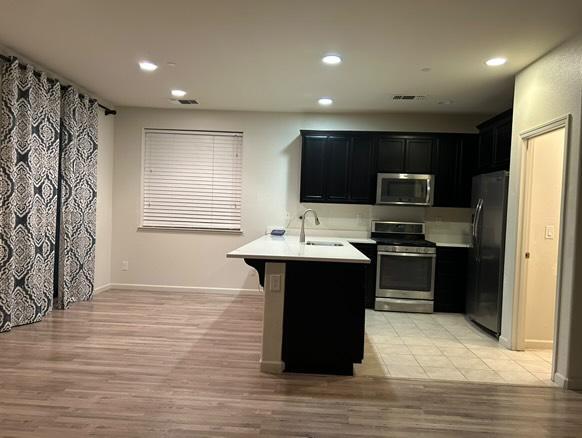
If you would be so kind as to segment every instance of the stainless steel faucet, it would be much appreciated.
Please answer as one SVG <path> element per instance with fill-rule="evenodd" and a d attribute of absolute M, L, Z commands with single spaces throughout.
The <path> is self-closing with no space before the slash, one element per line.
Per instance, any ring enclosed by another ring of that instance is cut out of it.
<path fill-rule="evenodd" d="M 299 238 L 300 243 L 305 243 L 305 220 L 307 213 L 311 212 L 314 216 L 316 226 L 320 224 L 317 213 L 312 209 L 308 209 L 306 210 L 305 210 L 301 218 L 302 220 L 301 224 L 300 239 Z"/>

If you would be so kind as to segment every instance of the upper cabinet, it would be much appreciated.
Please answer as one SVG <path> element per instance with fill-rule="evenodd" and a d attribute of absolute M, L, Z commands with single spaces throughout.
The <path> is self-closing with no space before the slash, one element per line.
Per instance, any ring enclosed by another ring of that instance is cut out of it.
<path fill-rule="evenodd" d="M 375 172 L 373 164 L 373 145 L 371 136 L 364 134 L 320 133 L 309 131 L 302 131 L 301 187 L 300 202 L 309 202 L 367 204 L 374 203 L 374 190 Z"/>
<path fill-rule="evenodd" d="M 377 171 L 380 173 L 409 173 L 428 174 L 432 173 L 433 138 L 426 136 L 409 136 L 387 135 L 379 135 L 377 142 Z"/>
<path fill-rule="evenodd" d="M 325 176 L 325 168 L 326 162 L 325 158 L 326 152 L 327 136 L 303 136 L 301 167 L 301 202 L 324 202 L 326 185 Z"/>
<path fill-rule="evenodd" d="M 475 170 L 476 174 L 486 173 L 499 170 L 509 170 L 511 146 L 512 114 L 512 110 L 510 109 L 484 122 L 477 127 L 479 130 L 479 139 Z"/>
<path fill-rule="evenodd" d="M 377 173 L 395 173 L 434 174 L 434 206 L 447 207 L 470 207 L 471 181 L 477 159 L 478 145 L 478 136 L 474 134 L 409 134 L 373 132 L 317 131 L 302 131 L 301 187 L 300 202 L 367 204 L 375 204 Z"/>
<path fill-rule="evenodd" d="M 350 144 L 349 163 L 349 174 L 348 197 L 349 201 L 353 203 L 371 204 L 375 202 L 376 171 L 375 171 L 373 139 L 370 135 L 363 134 L 352 136 Z"/>
<path fill-rule="evenodd" d="M 434 206 L 443 207 L 470 207 L 473 164 L 477 148 L 478 136 L 474 134 L 439 134 L 437 140 L 436 151 L 434 163 L 435 187 Z"/>

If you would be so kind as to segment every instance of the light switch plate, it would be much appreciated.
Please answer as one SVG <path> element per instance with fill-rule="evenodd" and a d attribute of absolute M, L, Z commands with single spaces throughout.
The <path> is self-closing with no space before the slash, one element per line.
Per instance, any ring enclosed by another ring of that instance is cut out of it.
<path fill-rule="evenodd" d="M 272 292 L 276 292 L 280 291 L 281 287 L 281 276 L 278 274 L 273 274 L 269 276 L 269 290 Z"/>
<path fill-rule="evenodd" d="M 555 230 L 553 225 L 547 225 L 545 228 L 545 239 L 551 240 L 554 239 Z"/>

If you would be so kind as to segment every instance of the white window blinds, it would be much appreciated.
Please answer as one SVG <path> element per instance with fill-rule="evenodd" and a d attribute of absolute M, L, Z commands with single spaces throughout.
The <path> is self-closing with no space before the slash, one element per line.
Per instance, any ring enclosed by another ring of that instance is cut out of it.
<path fill-rule="evenodd" d="M 143 204 L 142 227 L 241 231 L 242 144 L 242 133 L 157 130 L 145 129 L 143 184 Z"/>

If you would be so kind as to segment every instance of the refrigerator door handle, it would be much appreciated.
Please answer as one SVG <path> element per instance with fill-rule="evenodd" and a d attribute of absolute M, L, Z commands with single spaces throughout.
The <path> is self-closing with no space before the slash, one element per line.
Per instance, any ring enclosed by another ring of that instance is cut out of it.
<path fill-rule="evenodd" d="M 473 234 L 474 238 L 474 245 L 477 251 L 477 257 L 480 258 L 479 237 L 479 227 L 481 216 L 484 201 L 481 197 L 478 201 L 475 213 L 474 222 Z"/>
<path fill-rule="evenodd" d="M 480 210 L 482 203 L 483 199 L 479 198 L 476 204 L 475 209 L 472 220 L 472 235 L 474 244 L 477 238 L 477 227 L 479 218 Z"/>

